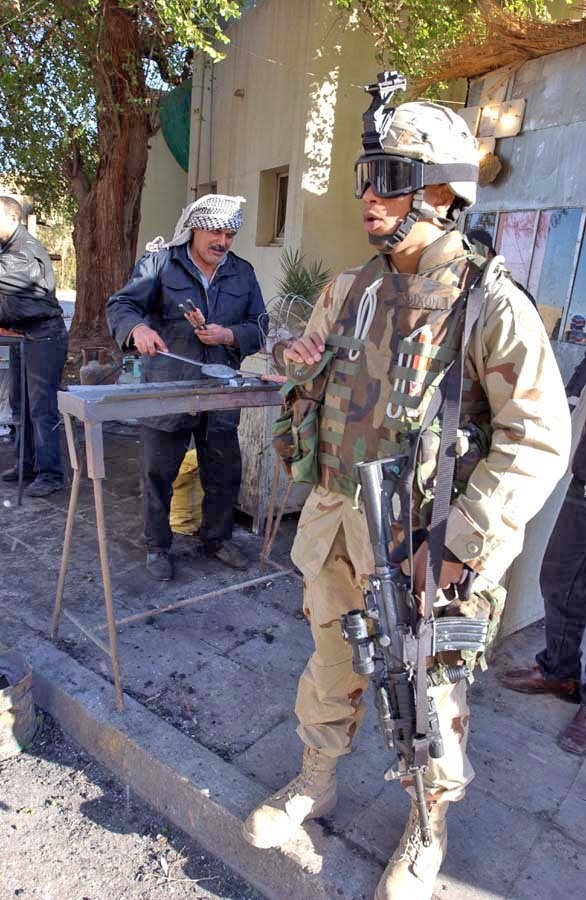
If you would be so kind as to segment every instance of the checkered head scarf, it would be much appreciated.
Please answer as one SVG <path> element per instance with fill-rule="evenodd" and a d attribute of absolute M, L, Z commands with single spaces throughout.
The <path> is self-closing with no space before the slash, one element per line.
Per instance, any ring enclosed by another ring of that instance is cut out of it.
<path fill-rule="evenodd" d="M 146 250 L 151 252 L 164 248 L 181 245 L 190 241 L 192 229 L 197 228 L 210 231 L 219 230 L 238 231 L 242 223 L 242 215 L 241 204 L 247 201 L 243 197 L 218 194 L 208 194 L 198 199 L 183 211 L 177 223 L 172 240 L 165 243 L 163 238 L 159 236 L 146 245 Z"/>

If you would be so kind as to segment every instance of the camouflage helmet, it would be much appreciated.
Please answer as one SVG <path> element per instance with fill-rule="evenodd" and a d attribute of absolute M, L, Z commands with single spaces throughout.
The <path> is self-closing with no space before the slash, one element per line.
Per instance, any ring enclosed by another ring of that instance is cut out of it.
<path fill-rule="evenodd" d="M 385 136 L 381 142 L 386 153 L 419 160 L 426 164 L 433 164 L 441 176 L 440 169 L 445 167 L 445 177 L 443 181 L 468 207 L 475 203 L 478 174 L 478 158 L 477 143 L 463 118 L 446 106 L 430 102 L 408 102 L 397 107 Z M 471 167 L 461 179 L 453 168 L 454 164 L 464 164 Z M 424 184 L 437 183 L 435 176 L 433 182 L 426 180 Z"/>
<path fill-rule="evenodd" d="M 380 135 L 380 148 L 376 155 L 370 150 L 358 157 L 355 168 L 357 179 L 356 195 L 361 197 L 369 180 L 375 192 L 383 196 L 391 196 L 415 191 L 429 184 L 446 183 L 460 200 L 460 207 L 469 207 L 475 202 L 478 176 L 477 143 L 463 118 L 449 108 L 439 104 L 421 101 L 404 103 L 394 110 L 384 134 Z M 380 166 L 379 182 L 377 189 L 376 156 L 381 164 L 386 156 L 401 157 L 404 161 L 403 170 L 399 169 L 397 160 L 396 174 L 387 170 L 383 176 L 384 166 Z M 409 160 L 420 162 L 421 166 L 409 166 Z M 387 180 L 386 191 L 384 181 L 385 176 Z"/>

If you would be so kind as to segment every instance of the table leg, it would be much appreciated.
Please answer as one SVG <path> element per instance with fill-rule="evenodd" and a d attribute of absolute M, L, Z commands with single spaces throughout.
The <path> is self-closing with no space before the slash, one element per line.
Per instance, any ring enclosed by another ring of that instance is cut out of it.
<path fill-rule="evenodd" d="M 73 476 L 63 548 L 52 622 L 52 639 L 57 640 L 62 611 L 62 605 L 65 581 L 68 567 L 74 522 L 78 501 L 79 487 L 82 470 L 78 458 L 75 444 L 72 420 L 70 414 L 64 414 L 64 424 L 70 461 L 73 472 Z"/>
<path fill-rule="evenodd" d="M 23 339 L 19 344 L 20 354 L 20 423 L 19 421 L 20 435 L 18 464 L 18 482 L 17 505 L 22 507 L 22 502 L 24 482 L 24 453 L 26 418 L 26 371 L 25 348 L 25 342 Z"/>
<path fill-rule="evenodd" d="M 93 483 L 97 530 L 104 597 L 109 638 L 111 664 L 115 690 L 116 707 L 120 712 L 123 708 L 123 697 L 117 643 L 116 627 L 107 544 L 103 498 L 103 479 L 105 475 L 105 468 L 103 450 L 103 436 L 101 423 L 89 423 L 85 422 L 86 452 L 88 474 Z"/>

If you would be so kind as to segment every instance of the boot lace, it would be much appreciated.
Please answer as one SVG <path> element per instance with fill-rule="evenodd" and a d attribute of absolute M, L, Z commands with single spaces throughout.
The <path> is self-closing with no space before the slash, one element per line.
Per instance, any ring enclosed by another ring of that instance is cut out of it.
<path fill-rule="evenodd" d="M 286 787 L 278 796 L 281 797 L 286 796 L 289 800 L 298 795 L 305 795 L 311 786 L 318 767 L 318 753 L 315 754 L 307 754 L 304 760 L 302 770 Z"/>
<path fill-rule="evenodd" d="M 407 840 L 403 848 L 398 857 L 399 861 L 408 861 L 415 864 L 420 853 L 424 848 L 421 831 L 418 821 L 413 816 L 410 821 L 411 826 Z"/>

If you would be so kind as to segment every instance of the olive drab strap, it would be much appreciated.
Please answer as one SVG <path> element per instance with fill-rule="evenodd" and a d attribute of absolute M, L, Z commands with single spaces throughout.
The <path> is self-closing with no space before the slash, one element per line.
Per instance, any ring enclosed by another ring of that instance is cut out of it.
<path fill-rule="evenodd" d="M 474 326 L 481 312 L 485 294 L 484 286 L 470 288 L 467 296 L 461 345 L 455 360 L 450 365 L 430 401 L 411 451 L 410 465 L 407 467 L 411 478 L 404 487 L 408 489 L 410 511 L 413 475 L 416 464 L 418 447 L 421 436 L 438 414 L 442 411 L 442 422 L 432 517 L 429 529 L 427 566 L 425 584 L 425 606 L 418 627 L 418 639 L 416 678 L 416 731 L 419 736 L 426 736 L 429 730 L 429 719 L 426 658 L 430 651 L 433 625 L 433 605 L 437 591 L 443 557 L 444 542 L 451 499 L 455 457 L 455 445 L 459 421 L 466 349 Z M 408 545 L 412 581 L 412 536 L 410 526 L 405 532 Z M 426 742 L 422 741 L 418 751 L 421 758 L 420 764 L 425 764 L 428 753 Z"/>

